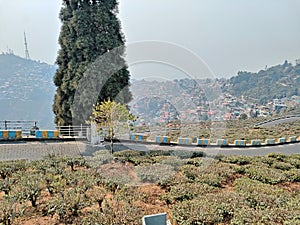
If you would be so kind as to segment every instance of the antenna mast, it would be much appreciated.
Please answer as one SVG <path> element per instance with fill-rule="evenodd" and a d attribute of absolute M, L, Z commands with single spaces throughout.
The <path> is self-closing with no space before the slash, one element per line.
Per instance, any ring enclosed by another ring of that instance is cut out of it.
<path fill-rule="evenodd" d="M 31 60 L 30 59 L 28 48 L 26 36 L 25 30 L 24 32 L 24 37 L 25 51 L 25 57 L 27 60 Z"/>

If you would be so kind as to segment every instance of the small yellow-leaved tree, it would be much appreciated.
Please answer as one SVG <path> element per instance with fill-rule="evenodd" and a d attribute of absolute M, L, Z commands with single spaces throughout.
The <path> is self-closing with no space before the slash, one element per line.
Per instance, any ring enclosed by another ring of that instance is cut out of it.
<path fill-rule="evenodd" d="M 111 153 L 113 153 L 113 141 L 115 134 L 115 130 L 119 127 L 124 126 L 128 126 L 127 122 L 131 120 L 132 121 L 136 120 L 135 119 L 134 115 L 130 113 L 126 106 L 120 103 L 115 102 L 115 101 L 108 100 L 100 103 L 98 103 L 94 106 L 93 113 L 93 121 L 96 123 L 99 130 L 102 129 L 106 130 L 107 134 L 107 138 L 109 138 L 111 147 Z"/>

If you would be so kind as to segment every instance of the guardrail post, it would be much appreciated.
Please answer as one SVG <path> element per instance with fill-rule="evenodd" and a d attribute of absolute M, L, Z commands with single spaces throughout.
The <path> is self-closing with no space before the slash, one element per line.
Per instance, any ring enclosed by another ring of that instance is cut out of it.
<path fill-rule="evenodd" d="M 71 125 L 69 125 L 69 136 L 71 136 Z"/>
<path fill-rule="evenodd" d="M 7 120 L 4 121 L 5 129 L 6 131 L 7 129 Z"/>

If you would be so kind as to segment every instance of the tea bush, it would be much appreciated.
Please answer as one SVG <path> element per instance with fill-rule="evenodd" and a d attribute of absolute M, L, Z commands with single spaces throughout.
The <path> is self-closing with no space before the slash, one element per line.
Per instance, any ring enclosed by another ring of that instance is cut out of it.
<path fill-rule="evenodd" d="M 162 183 L 166 180 L 167 180 L 175 174 L 175 171 L 173 167 L 169 165 L 163 164 L 152 164 L 154 165 L 142 166 L 137 166 L 136 169 L 137 174 L 141 181 L 145 183 L 149 182 L 150 183 Z"/>
<path fill-rule="evenodd" d="M 285 174 L 282 171 L 275 169 L 270 168 L 266 166 L 252 165 L 253 166 L 248 166 L 245 170 L 245 174 L 249 176 L 251 179 L 260 181 L 264 183 L 271 184 L 276 184 L 282 182 L 286 180 Z"/>
<path fill-rule="evenodd" d="M 99 224 L 103 225 L 122 224 L 140 224 L 143 215 L 167 212 L 173 224 L 195 225 L 200 224 L 300 224 L 300 194 L 299 190 L 300 178 L 299 162 L 300 154 L 295 154 L 290 156 L 279 154 L 270 154 L 266 156 L 253 157 L 235 156 L 200 157 L 192 152 L 180 151 L 158 151 L 145 153 L 127 151 L 117 153 L 113 155 L 104 151 L 99 151 L 92 157 L 87 158 L 77 163 L 78 158 L 71 159 L 66 157 L 61 158 L 50 156 L 43 160 L 31 162 L 0 162 L 0 224 L 21 224 L 27 219 L 43 217 L 53 220 L 53 224 Z"/>
<path fill-rule="evenodd" d="M 167 197 L 168 202 L 181 201 L 187 200 L 191 200 L 200 195 L 203 195 L 211 192 L 216 189 L 215 188 L 206 184 L 196 183 L 181 183 L 183 184 L 178 184 L 175 186 L 173 186 L 171 187 Z"/>
<path fill-rule="evenodd" d="M 192 200 L 180 202 L 177 202 L 171 209 L 171 213 L 173 220 L 177 223 L 182 225 L 205 224 L 218 224 L 230 222 L 233 217 L 235 212 L 241 207 L 243 206 L 243 199 L 240 198 L 240 196 L 234 193 L 226 192 L 228 193 L 220 193 L 208 194 L 200 196 Z"/>
<path fill-rule="evenodd" d="M 286 180 L 290 182 L 300 182 L 300 170 L 298 169 L 292 169 L 290 170 L 285 172 Z"/>
<path fill-rule="evenodd" d="M 279 208 L 285 206 L 288 200 L 292 195 L 290 195 L 280 188 L 272 186 L 273 185 L 261 183 L 260 181 L 252 180 L 248 178 L 240 178 L 235 181 L 233 185 L 234 190 L 242 196 L 244 197 L 246 202 L 249 207 L 257 209 L 264 209 L 272 207 L 277 207 Z"/>
<path fill-rule="evenodd" d="M 235 225 L 253 224 L 258 224 L 279 225 L 277 224 L 294 225 L 299 224 L 300 220 L 298 214 L 297 216 L 297 212 L 289 211 L 284 209 L 276 208 L 268 208 L 264 210 L 256 210 L 252 208 L 247 207 L 243 207 L 235 213 L 234 217 L 232 219 L 230 224 Z"/>
<path fill-rule="evenodd" d="M 227 156 L 222 158 L 219 160 L 223 162 L 230 163 L 240 165 L 246 165 L 251 163 L 251 158 L 246 156 Z"/>

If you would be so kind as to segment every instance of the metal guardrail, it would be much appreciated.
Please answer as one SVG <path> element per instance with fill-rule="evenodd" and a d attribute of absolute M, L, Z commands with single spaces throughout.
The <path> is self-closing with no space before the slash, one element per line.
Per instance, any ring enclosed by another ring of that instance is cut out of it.
<path fill-rule="evenodd" d="M 23 134 L 27 134 L 29 135 L 31 130 L 34 128 L 37 128 L 37 121 L 36 121 L 18 120 L 3 120 L 5 121 L 0 121 L 0 130 L 21 130 Z"/>
<path fill-rule="evenodd" d="M 67 126 L 58 126 L 57 128 L 58 132 L 59 130 L 60 136 L 67 137 L 77 137 L 86 138 L 87 136 L 87 129 L 91 127 L 90 126 L 84 125 L 72 126 L 74 125 L 71 125 Z"/>
<path fill-rule="evenodd" d="M 27 136 L 31 135 L 32 131 L 33 131 L 39 130 L 37 121 L 17 120 L 2 120 L 4 121 L 0 121 L 0 130 L 21 130 L 23 135 Z M 70 125 L 68 126 L 59 126 L 56 128 L 59 132 L 61 137 L 81 137 L 86 138 L 87 136 L 87 128 L 91 127 L 87 125 L 80 125 L 76 126 Z M 33 135 L 36 133 L 34 131 Z"/>

